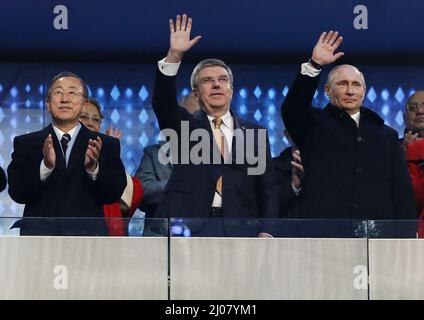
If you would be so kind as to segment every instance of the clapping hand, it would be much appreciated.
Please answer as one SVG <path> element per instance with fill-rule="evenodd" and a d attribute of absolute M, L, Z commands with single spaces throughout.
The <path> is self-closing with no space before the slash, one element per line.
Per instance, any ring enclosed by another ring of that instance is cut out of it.
<path fill-rule="evenodd" d="M 106 130 L 106 134 L 112 137 L 119 139 L 122 137 L 122 133 L 118 128 L 114 128 L 111 126 L 109 126 Z"/>
<path fill-rule="evenodd" d="M 43 152 L 44 164 L 50 170 L 54 168 L 55 166 L 56 159 L 56 155 L 53 144 L 52 136 L 50 133 L 45 140 L 42 152 Z"/>
<path fill-rule="evenodd" d="M 293 160 L 291 161 L 292 167 L 292 184 L 297 190 L 301 187 L 304 176 L 304 170 L 301 159 L 300 152 L 300 151 L 296 149 L 293 153 L 292 156 L 293 156 Z"/>
<path fill-rule="evenodd" d="M 84 163 L 86 170 L 90 172 L 94 172 L 97 166 L 97 162 L 99 157 L 102 146 L 102 141 L 100 137 L 95 138 L 97 139 L 89 139 L 89 140 L 85 155 L 85 159 Z"/>

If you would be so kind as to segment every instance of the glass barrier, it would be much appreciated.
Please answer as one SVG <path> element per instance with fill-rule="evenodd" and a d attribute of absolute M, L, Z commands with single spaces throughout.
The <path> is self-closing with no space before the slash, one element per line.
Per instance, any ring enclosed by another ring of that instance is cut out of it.
<path fill-rule="evenodd" d="M 247 237 L 270 236 L 276 238 L 383 238 L 408 238 L 412 239 L 424 237 L 424 221 L 407 220 L 317 220 L 273 219 L 258 219 L 208 218 L 204 219 L 184 218 L 146 218 L 142 215 L 137 213 L 131 218 L 106 218 L 76 217 L 69 218 L 47 217 L 0 217 L 0 235 L 51 236 L 94 236 L 167 237 Z"/>
<path fill-rule="evenodd" d="M 418 238 L 422 238 L 424 234 L 424 226 L 423 221 L 409 220 L 367 220 L 368 238 L 373 239 L 381 239 L 388 238 L 386 239 L 406 238 L 413 239 Z"/>
<path fill-rule="evenodd" d="M 107 218 L 75 217 L 62 218 L 54 217 L 0 217 L 0 235 L 20 236 L 80 236 L 105 237 L 109 236 L 132 237 L 168 237 L 168 219 L 147 219 L 140 215 L 135 215 L 131 218 Z"/>
<path fill-rule="evenodd" d="M 234 219 L 228 218 L 222 219 L 212 218 L 202 219 L 180 218 L 171 218 L 169 222 L 170 230 L 170 236 L 193 237 L 252 237 L 265 236 L 277 238 L 366 238 L 368 225 L 366 220 L 301 220 L 279 219 Z"/>

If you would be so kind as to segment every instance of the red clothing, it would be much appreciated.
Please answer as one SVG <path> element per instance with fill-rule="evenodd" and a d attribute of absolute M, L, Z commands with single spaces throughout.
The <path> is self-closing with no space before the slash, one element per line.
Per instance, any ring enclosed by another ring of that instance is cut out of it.
<path fill-rule="evenodd" d="M 103 206 L 104 211 L 104 215 L 106 219 L 106 223 L 108 230 L 109 236 L 125 236 L 129 233 L 127 232 L 129 219 L 131 218 L 138 206 L 142 199 L 143 195 L 143 189 L 140 181 L 134 177 L 131 177 L 133 184 L 133 193 L 130 207 L 127 213 L 123 214 L 120 203 L 118 202 L 108 205 Z"/>
<path fill-rule="evenodd" d="M 407 151 L 405 155 L 407 161 L 408 169 L 412 182 L 415 196 L 417 211 L 417 219 L 420 220 L 418 226 L 418 238 L 424 238 L 424 172 L 424 139 L 420 139 L 415 142 L 408 145 Z"/>

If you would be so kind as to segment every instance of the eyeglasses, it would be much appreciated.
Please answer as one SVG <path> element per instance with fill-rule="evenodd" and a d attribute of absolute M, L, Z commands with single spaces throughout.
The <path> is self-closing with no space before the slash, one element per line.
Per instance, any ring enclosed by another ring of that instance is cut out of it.
<path fill-rule="evenodd" d="M 71 89 L 67 90 L 60 88 L 58 88 L 51 91 L 51 96 L 55 99 L 59 99 L 64 97 L 66 93 L 66 95 L 71 99 L 74 100 L 82 96 L 84 96 L 83 92 L 81 92 L 76 89 Z"/>
<path fill-rule="evenodd" d="M 205 77 L 201 79 L 200 80 L 200 84 L 203 85 L 211 85 L 215 83 L 215 80 L 218 81 L 219 84 L 224 85 L 228 84 L 229 83 L 229 79 L 228 76 L 223 75 L 216 78 L 212 77 Z"/>
<path fill-rule="evenodd" d="M 424 103 L 411 103 L 407 104 L 407 107 L 408 111 L 412 112 L 416 112 L 421 108 L 423 111 L 424 109 Z"/>
<path fill-rule="evenodd" d="M 101 121 L 100 117 L 96 116 L 91 116 L 90 118 L 90 115 L 86 113 L 82 113 L 80 116 L 80 120 L 83 122 L 86 121 L 88 122 L 90 120 L 95 123 L 100 123 Z"/>

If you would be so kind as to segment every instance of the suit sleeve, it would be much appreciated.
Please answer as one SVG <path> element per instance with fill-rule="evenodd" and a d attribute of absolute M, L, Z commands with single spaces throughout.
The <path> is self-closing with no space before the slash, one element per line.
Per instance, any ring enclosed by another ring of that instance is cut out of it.
<path fill-rule="evenodd" d="M 315 77 L 312 77 L 299 73 L 291 87 L 282 105 L 281 110 L 283 121 L 285 126 L 295 143 L 300 147 L 304 146 L 308 137 L 311 132 L 313 118 L 311 114 L 312 109 L 311 104 L 319 80 L 319 76 Z"/>
<path fill-rule="evenodd" d="M 42 182 L 40 178 L 40 166 L 42 159 L 42 150 L 34 150 L 38 147 L 33 141 L 22 137 L 16 137 L 13 144 L 14 148 L 12 155 L 12 160 L 7 170 L 8 174 L 8 181 L 9 187 L 8 191 L 11 198 L 16 202 L 22 204 L 27 204 L 40 197 L 47 184 L 55 178 L 56 170 L 52 172 L 46 181 Z"/>
<path fill-rule="evenodd" d="M 297 200 L 297 197 L 293 190 L 293 189 L 291 181 L 291 177 L 284 180 L 284 181 L 279 184 L 277 190 L 279 191 L 278 195 L 279 205 L 279 218 L 293 218 L 290 211 L 294 204 Z"/>
<path fill-rule="evenodd" d="M 158 121 L 159 126 L 161 130 L 168 129 L 173 129 L 178 132 L 180 131 L 180 120 L 188 120 L 188 112 L 183 108 L 179 107 L 177 100 L 176 88 L 175 81 L 177 76 L 166 76 L 157 68 L 152 102 L 152 106 Z"/>
<path fill-rule="evenodd" d="M 154 156 L 155 158 L 159 155 L 154 151 L 157 149 L 146 149 L 142 159 L 141 160 L 139 168 L 137 169 L 136 176 L 142 183 L 144 190 L 144 196 L 143 201 L 147 203 L 157 203 L 159 202 L 167 184 L 168 180 L 158 180 L 154 164 L 155 162 Z"/>
<path fill-rule="evenodd" d="M 258 176 L 257 192 L 259 193 L 259 208 L 262 218 L 269 219 L 274 219 L 278 218 L 278 204 L 277 197 L 276 178 L 275 171 L 271 156 L 269 142 L 268 138 L 268 134 L 266 134 L 266 169 L 263 174 Z"/>
<path fill-rule="evenodd" d="M 93 183 L 93 192 L 101 204 L 110 204 L 119 201 L 125 189 L 127 181 L 124 166 L 120 157 L 120 145 L 118 139 L 106 137 L 102 137 L 104 140 L 99 161 L 99 171 L 97 179 Z M 89 179 L 88 174 L 86 179 Z"/>

